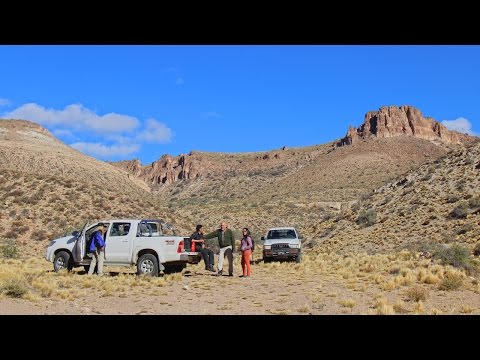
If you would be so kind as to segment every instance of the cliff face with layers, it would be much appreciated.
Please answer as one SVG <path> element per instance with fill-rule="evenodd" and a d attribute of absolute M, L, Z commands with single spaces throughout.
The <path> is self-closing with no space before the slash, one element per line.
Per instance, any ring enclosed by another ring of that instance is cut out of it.
<path fill-rule="evenodd" d="M 412 136 L 423 139 L 430 140 L 439 140 L 448 143 L 458 144 L 468 142 L 472 140 L 471 136 L 447 129 L 445 126 L 431 118 L 424 117 L 420 110 L 412 106 L 405 105 L 400 107 L 394 106 L 388 106 L 382 107 L 377 111 L 371 111 L 365 114 L 364 122 L 359 128 L 350 127 L 345 137 L 336 143 L 337 146 L 351 145 L 368 138 L 373 137 L 379 137 L 384 138 L 400 136 Z"/>

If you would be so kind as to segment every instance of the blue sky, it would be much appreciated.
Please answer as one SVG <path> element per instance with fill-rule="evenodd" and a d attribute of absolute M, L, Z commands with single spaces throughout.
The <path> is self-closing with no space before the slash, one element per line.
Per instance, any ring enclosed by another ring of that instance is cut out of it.
<path fill-rule="evenodd" d="M 138 158 L 144 164 L 149 164 L 167 153 L 175 156 L 192 150 L 222 152 L 266 151 L 284 146 L 297 147 L 327 143 L 344 136 L 349 125 L 360 126 L 366 112 L 388 105 L 412 105 L 451 128 L 480 135 L 480 46 L 438 45 L 371 45 L 301 45 L 214 45 L 168 45 L 130 46 L 96 45 L 4 46 L 0 48 L 0 117 L 26 119 L 39 123 L 68 145 L 99 159 L 112 161 Z"/>

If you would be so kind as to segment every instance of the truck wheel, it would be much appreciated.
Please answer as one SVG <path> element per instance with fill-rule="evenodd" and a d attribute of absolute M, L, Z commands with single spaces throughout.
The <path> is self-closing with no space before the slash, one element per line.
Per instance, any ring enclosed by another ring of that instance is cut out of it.
<path fill-rule="evenodd" d="M 66 270 L 70 271 L 73 269 L 73 263 L 71 257 L 69 253 L 65 251 L 59 251 L 55 256 L 53 264 L 54 268 L 54 271 L 57 272 L 63 269 L 68 269 Z"/>
<path fill-rule="evenodd" d="M 296 263 L 301 263 L 301 260 L 302 256 L 301 252 L 299 252 L 296 258 Z"/>
<path fill-rule="evenodd" d="M 165 274 L 178 273 L 182 272 L 186 267 L 186 264 L 183 264 L 179 265 L 165 265 L 163 271 Z"/>
<path fill-rule="evenodd" d="M 157 257 L 151 254 L 143 254 L 139 259 L 137 263 L 137 274 L 139 275 L 154 276 L 158 276 L 159 272 L 159 267 Z"/>

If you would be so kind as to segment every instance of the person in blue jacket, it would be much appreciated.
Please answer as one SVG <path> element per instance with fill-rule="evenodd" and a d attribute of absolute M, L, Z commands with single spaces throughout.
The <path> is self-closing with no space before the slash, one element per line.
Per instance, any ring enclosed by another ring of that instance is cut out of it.
<path fill-rule="evenodd" d="M 96 264 L 97 266 L 97 272 L 98 276 L 103 276 L 103 265 L 105 258 L 105 248 L 106 244 L 104 240 L 104 235 L 106 231 L 106 224 L 101 223 L 97 227 L 92 235 L 92 239 L 90 243 L 89 252 L 92 253 L 92 260 L 88 271 L 88 275 L 92 275 L 94 271 Z"/>

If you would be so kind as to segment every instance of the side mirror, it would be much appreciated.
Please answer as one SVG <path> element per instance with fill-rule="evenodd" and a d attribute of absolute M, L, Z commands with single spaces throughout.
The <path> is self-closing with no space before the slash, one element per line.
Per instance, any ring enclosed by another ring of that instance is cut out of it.
<path fill-rule="evenodd" d="M 74 237 L 78 237 L 80 233 L 80 231 L 76 230 L 74 231 L 73 231 L 71 235 Z"/>
<path fill-rule="evenodd" d="M 261 240 L 265 240 L 264 235 L 263 237 L 262 235 Z"/>

